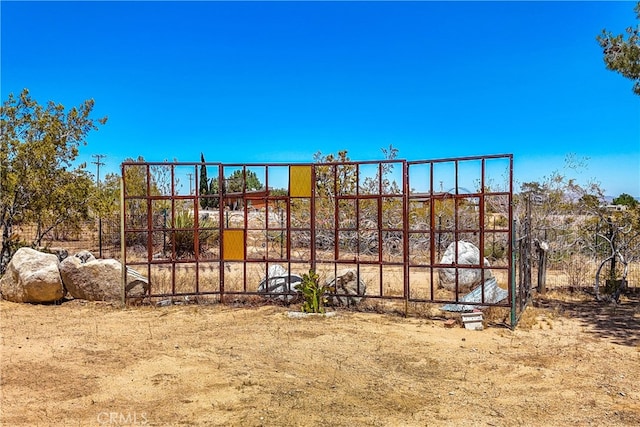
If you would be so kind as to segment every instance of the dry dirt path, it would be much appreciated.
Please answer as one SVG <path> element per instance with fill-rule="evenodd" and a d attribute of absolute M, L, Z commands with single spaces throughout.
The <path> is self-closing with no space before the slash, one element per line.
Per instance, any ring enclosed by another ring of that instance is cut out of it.
<path fill-rule="evenodd" d="M 290 319 L 284 307 L 234 308 L 220 305 L 116 308 L 108 305 L 73 301 L 58 305 L 22 305 L 0 301 L 1 424 L 37 426 L 191 425 L 222 426 L 524 426 L 640 426 L 640 316 L 637 301 L 626 301 L 622 311 L 600 313 L 602 322 L 555 300 L 547 300 L 526 312 L 521 327 L 514 331 L 494 326 L 478 331 L 444 327 L 443 321 L 370 313 L 340 312 L 337 317 L 322 319 Z"/>

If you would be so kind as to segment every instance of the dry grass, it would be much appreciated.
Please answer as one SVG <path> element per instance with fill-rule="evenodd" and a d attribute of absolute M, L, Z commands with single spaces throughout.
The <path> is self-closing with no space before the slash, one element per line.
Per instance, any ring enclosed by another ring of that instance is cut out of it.
<path fill-rule="evenodd" d="M 393 301 L 377 300 L 386 313 L 340 311 L 335 318 L 290 319 L 285 307 L 269 306 L 235 308 L 231 305 L 195 305 L 117 308 L 107 304 L 73 301 L 58 305 L 22 305 L 0 301 L 1 425 L 104 425 L 110 414 L 121 417 L 119 423 L 155 425 L 267 426 L 360 425 L 451 426 L 466 425 L 533 426 L 598 425 L 617 426 L 640 425 L 640 387 L 636 376 L 640 360 L 640 316 L 637 296 L 615 307 L 582 302 L 579 295 L 549 294 L 525 311 L 517 331 L 491 325 L 503 315 L 498 308 L 485 311 L 487 328 L 480 332 L 457 327 L 444 328 L 444 318 L 404 317 L 392 314 Z M 432 314 L 433 305 L 421 304 L 425 316 Z"/>

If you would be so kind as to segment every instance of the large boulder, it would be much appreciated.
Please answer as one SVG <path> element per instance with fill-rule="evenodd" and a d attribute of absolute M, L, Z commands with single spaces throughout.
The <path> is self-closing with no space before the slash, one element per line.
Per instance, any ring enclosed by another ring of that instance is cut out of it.
<path fill-rule="evenodd" d="M 483 282 L 482 269 L 478 268 L 441 268 L 439 271 L 439 282 L 440 286 L 448 290 L 455 291 L 456 271 L 458 276 L 458 292 L 465 292 L 474 288 L 482 282 Z M 456 242 L 452 242 L 447 248 L 439 264 L 458 265 L 480 265 L 480 251 L 475 245 L 469 242 L 461 240 L 457 242 L 458 251 L 456 260 Z M 493 277 L 490 269 L 484 269 L 484 281 Z M 488 267 L 491 266 L 485 257 L 483 266 Z"/>
<path fill-rule="evenodd" d="M 330 295 L 328 298 L 331 304 L 335 305 L 352 306 L 357 305 L 362 299 L 366 292 L 366 285 L 362 280 L 358 280 L 357 270 L 353 269 L 345 269 L 337 271 L 334 277 L 329 278 L 324 282 L 328 286 L 335 287 L 335 295 Z"/>
<path fill-rule="evenodd" d="M 258 292 L 261 293 L 270 294 L 269 296 L 285 301 L 290 301 L 296 298 L 299 291 L 294 287 L 297 285 L 302 283 L 302 277 L 296 274 L 290 274 L 285 268 L 277 264 L 269 266 L 266 277 L 259 283 Z"/>
<path fill-rule="evenodd" d="M 64 289 L 59 270 L 59 261 L 57 255 L 44 253 L 28 248 L 20 248 L 14 255 L 8 265 L 5 273 L 0 280 L 0 291 L 3 299 L 15 302 L 38 303 L 45 303 L 58 301 L 64 297 Z"/>
<path fill-rule="evenodd" d="M 122 265 L 119 261 L 112 259 L 96 259 L 89 251 L 83 251 L 60 262 L 60 271 L 64 285 L 72 297 L 92 301 L 104 301 L 117 302 L 122 300 Z M 145 295 L 148 289 L 148 280 L 143 276 L 133 270 L 128 270 L 126 291 L 128 297 L 141 297 Z"/>

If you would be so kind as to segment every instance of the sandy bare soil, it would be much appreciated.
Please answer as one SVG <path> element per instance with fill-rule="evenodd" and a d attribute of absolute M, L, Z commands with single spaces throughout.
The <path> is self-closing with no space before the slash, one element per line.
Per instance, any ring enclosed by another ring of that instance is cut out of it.
<path fill-rule="evenodd" d="M 459 325 L 446 329 L 443 320 L 374 313 L 340 311 L 336 317 L 293 319 L 286 314 L 291 308 L 272 306 L 248 307 L 213 305 L 120 308 L 105 304 L 72 301 L 59 305 L 23 305 L 1 301 L 1 425 L 110 426 L 114 425 L 309 426 L 320 425 L 343 426 L 522 426 L 621 426 L 640 425 L 640 308 L 637 295 L 625 298 L 619 306 L 596 304 L 582 295 L 549 295 L 527 309 L 516 331 L 490 324 L 482 331 L 469 331 Z"/>

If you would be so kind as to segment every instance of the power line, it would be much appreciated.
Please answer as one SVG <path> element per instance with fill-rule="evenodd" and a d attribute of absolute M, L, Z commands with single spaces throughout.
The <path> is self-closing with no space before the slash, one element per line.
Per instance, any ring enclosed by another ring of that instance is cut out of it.
<path fill-rule="evenodd" d="M 97 183 L 99 186 L 100 182 L 100 166 L 106 164 L 100 160 L 106 157 L 106 155 L 99 154 L 95 154 L 91 156 L 97 160 L 91 163 L 96 164 L 97 168 Z"/>

